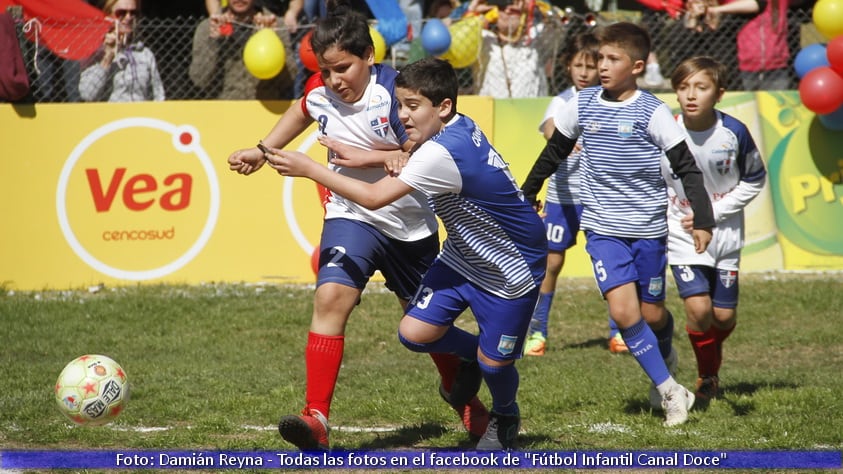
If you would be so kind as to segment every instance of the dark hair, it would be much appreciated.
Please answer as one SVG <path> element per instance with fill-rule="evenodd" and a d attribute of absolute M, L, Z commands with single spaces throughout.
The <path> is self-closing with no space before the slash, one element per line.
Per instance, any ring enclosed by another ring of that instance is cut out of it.
<path fill-rule="evenodd" d="M 639 60 L 646 61 L 651 49 L 651 39 L 647 30 L 636 24 L 629 22 L 618 22 L 601 28 L 598 32 L 598 37 L 601 45 L 614 45 L 622 49 L 629 55 L 633 62 Z"/>
<path fill-rule="evenodd" d="M 311 39 L 311 46 L 316 56 L 321 56 L 329 49 L 335 45 L 338 49 L 362 58 L 366 58 L 367 48 L 374 48 L 374 44 L 369 31 L 369 27 L 366 17 L 350 8 L 342 2 L 329 2 L 329 14 L 325 17 L 317 19 Z"/>
<path fill-rule="evenodd" d="M 697 56 L 685 60 L 676 67 L 671 75 L 671 85 L 675 91 L 681 83 L 689 77 L 699 72 L 704 72 L 709 76 L 717 89 L 724 89 L 728 83 L 728 69 L 726 66 L 715 59 L 707 56 Z"/>
<path fill-rule="evenodd" d="M 564 62 L 567 67 L 571 62 L 579 53 L 584 53 L 596 63 L 598 59 L 599 41 L 596 35 L 591 32 L 584 32 L 575 36 L 573 40 L 569 42 L 564 54 Z"/>
<path fill-rule="evenodd" d="M 459 91 L 459 82 L 455 71 L 449 62 L 435 57 L 427 57 L 402 67 L 395 81 L 395 87 L 416 91 L 430 100 L 435 105 L 439 105 L 446 99 L 452 99 L 452 112 L 456 114 L 457 98 Z"/>

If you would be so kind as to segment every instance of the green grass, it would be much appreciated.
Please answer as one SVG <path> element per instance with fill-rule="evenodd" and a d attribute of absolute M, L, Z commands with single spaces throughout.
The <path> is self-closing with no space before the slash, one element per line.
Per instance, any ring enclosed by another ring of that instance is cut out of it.
<path fill-rule="evenodd" d="M 289 450 L 274 428 L 280 416 L 301 410 L 304 391 L 303 349 L 310 318 L 312 288 L 222 284 L 199 286 L 143 286 L 87 291 L 4 292 L 0 298 L 0 381 L 0 446 L 4 449 L 60 449 L 93 448 L 244 450 Z M 608 315 L 592 280 L 562 279 L 552 309 L 548 355 L 518 361 L 521 378 L 519 402 L 524 417 L 520 444 L 524 450 L 843 450 L 843 336 L 843 275 L 746 274 L 742 276 L 738 327 L 727 342 L 721 378 L 724 398 L 713 402 L 705 411 L 694 411 L 688 424 L 664 429 L 661 414 L 650 411 L 647 400 L 648 380 L 630 355 L 613 355 L 605 348 Z M 396 327 L 401 314 L 395 298 L 375 283 L 367 292 L 348 325 L 345 356 L 333 402 L 331 443 L 334 448 L 391 450 L 472 448 L 456 417 L 437 395 L 438 377 L 428 356 L 409 352 L 397 342 Z M 51 387 L 66 362 L 83 353 L 103 353 L 117 360 L 128 373 L 132 396 L 122 416 L 109 427 L 75 428 L 58 412 Z M 671 284 L 668 305 L 677 317 L 675 345 L 680 357 L 679 382 L 692 387 L 696 376 L 680 303 Z M 473 330 L 474 320 L 467 314 L 458 323 Z M 484 386 L 480 398 L 490 399 Z"/>

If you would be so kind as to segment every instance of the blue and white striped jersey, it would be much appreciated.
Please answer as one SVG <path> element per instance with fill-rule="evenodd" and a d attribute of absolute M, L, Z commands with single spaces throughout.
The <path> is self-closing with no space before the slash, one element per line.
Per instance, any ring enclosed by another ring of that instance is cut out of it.
<path fill-rule="evenodd" d="M 426 194 L 448 233 L 438 259 L 479 287 L 500 297 L 511 299 L 523 296 L 539 285 L 544 276 L 547 247 L 544 225 L 530 204 L 526 202 L 508 167 L 473 120 L 458 113 L 441 132 L 427 140 L 417 149 L 398 177 L 413 188 Z"/>
<path fill-rule="evenodd" d="M 615 102 L 604 99 L 601 95 L 604 88 L 597 86 L 580 90 L 576 100 L 568 102 L 554 118 L 558 130 L 570 139 L 582 138 L 580 198 L 584 207 L 581 227 L 603 235 L 633 238 L 658 238 L 666 235 L 668 230 L 666 219 L 667 199 L 666 188 L 661 169 L 662 153 L 685 140 L 684 130 L 676 123 L 668 106 L 649 92 L 640 90 L 627 100 Z"/>
<path fill-rule="evenodd" d="M 576 149 L 561 163 L 556 171 L 547 181 L 546 202 L 568 205 L 580 204 L 579 193 L 580 180 L 579 161 L 579 155 L 581 148 L 580 142 Z M 571 86 L 563 91 L 553 98 L 545 111 L 545 115 L 538 129 L 541 133 L 543 124 L 548 120 L 553 120 L 556 111 L 575 98 L 577 93 L 575 86 Z"/>

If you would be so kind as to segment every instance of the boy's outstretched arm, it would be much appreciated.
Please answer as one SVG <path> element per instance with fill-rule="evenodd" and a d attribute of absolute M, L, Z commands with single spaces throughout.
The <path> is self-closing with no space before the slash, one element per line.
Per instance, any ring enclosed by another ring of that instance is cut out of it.
<path fill-rule="evenodd" d="M 557 129 L 555 129 L 552 135 L 539 155 L 528 175 L 521 187 L 527 202 L 537 206 L 537 196 L 543 185 L 545 180 L 553 174 L 557 169 L 562 160 L 567 158 L 576 145 L 577 140 L 568 138 Z"/>
<path fill-rule="evenodd" d="M 373 210 L 378 209 L 410 193 L 414 189 L 402 181 L 394 177 L 387 176 L 373 183 L 356 179 L 337 173 L 314 161 L 304 153 L 270 148 L 271 153 L 266 155 L 267 164 L 284 176 L 306 177 L 328 188 L 332 191 L 369 209 Z"/>
<path fill-rule="evenodd" d="M 679 176 L 693 212 L 693 235 L 696 253 L 703 253 L 711 239 L 711 230 L 715 225 L 711 201 L 704 186 L 703 174 L 697 166 L 696 162 L 685 141 L 682 141 L 665 152 L 673 171 Z"/>

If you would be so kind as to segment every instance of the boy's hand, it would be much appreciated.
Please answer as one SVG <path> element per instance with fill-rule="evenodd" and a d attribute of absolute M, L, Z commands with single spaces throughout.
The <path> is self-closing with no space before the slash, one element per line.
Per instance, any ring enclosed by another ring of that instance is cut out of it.
<path fill-rule="evenodd" d="M 704 229 L 693 229 L 693 238 L 696 252 L 701 253 L 705 252 L 712 238 L 712 232 L 711 228 L 706 228 Z"/>
<path fill-rule="evenodd" d="M 391 176 L 398 176 L 403 168 L 409 160 L 410 154 L 407 152 L 400 150 L 396 150 L 394 156 L 392 155 L 384 161 L 384 170 Z"/>
<path fill-rule="evenodd" d="M 266 160 L 263 153 L 257 148 L 251 148 L 234 151 L 229 157 L 228 160 L 230 170 L 235 171 L 240 174 L 248 175 L 253 173 L 262 167 Z"/>
<path fill-rule="evenodd" d="M 694 215 L 693 211 L 689 211 L 686 215 L 681 218 L 680 222 L 682 229 L 688 232 L 688 233 L 692 233 L 694 229 Z"/>
<path fill-rule="evenodd" d="M 304 177 L 309 177 L 309 171 L 313 165 L 322 166 L 317 164 L 307 155 L 297 151 L 286 151 L 269 147 L 271 154 L 266 154 L 266 163 L 283 176 Z"/>

